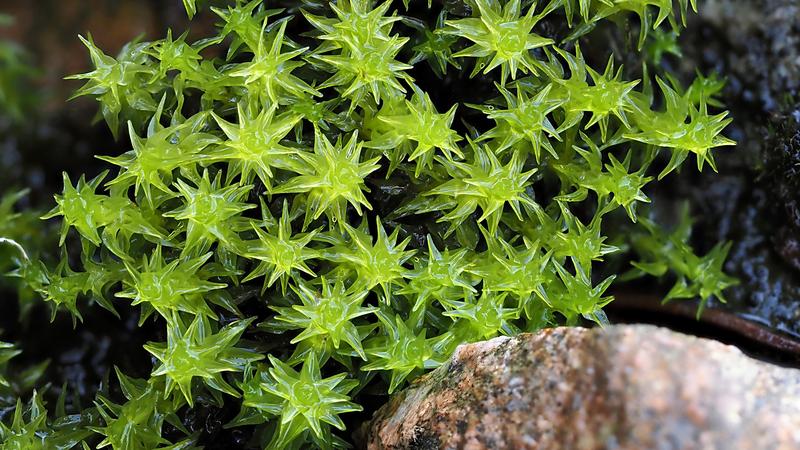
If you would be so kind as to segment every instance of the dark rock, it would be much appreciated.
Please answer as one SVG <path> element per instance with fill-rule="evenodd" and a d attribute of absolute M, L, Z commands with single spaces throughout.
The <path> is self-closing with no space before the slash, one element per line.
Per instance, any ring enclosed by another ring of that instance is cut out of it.
<path fill-rule="evenodd" d="M 504 337 L 459 347 L 450 361 L 392 398 L 366 427 L 364 446 L 370 449 L 638 449 L 800 449 L 800 371 L 776 366 L 745 357 L 737 348 L 651 326 L 615 326 L 603 329 L 557 328 L 511 338 Z"/>
<path fill-rule="evenodd" d="M 690 22 L 680 37 L 684 58 L 665 58 L 666 64 L 688 82 L 698 68 L 704 74 L 715 72 L 728 80 L 721 98 L 734 120 L 724 133 L 737 141 L 737 146 L 719 150 L 716 154 L 720 174 L 705 170 L 701 175 L 689 167 L 653 189 L 654 208 L 664 211 L 663 217 L 670 218 L 670 204 L 685 198 L 691 199 L 692 215 L 695 220 L 692 245 L 702 255 L 719 241 L 733 241 L 725 270 L 740 280 L 740 284 L 726 291 L 727 305 L 714 300 L 707 305 L 712 309 L 721 309 L 795 337 L 800 337 L 800 262 L 798 238 L 800 234 L 800 139 L 800 4 L 797 0 L 711 0 L 699 3 L 699 15 L 689 14 Z M 662 288 L 669 289 L 671 279 Z"/>

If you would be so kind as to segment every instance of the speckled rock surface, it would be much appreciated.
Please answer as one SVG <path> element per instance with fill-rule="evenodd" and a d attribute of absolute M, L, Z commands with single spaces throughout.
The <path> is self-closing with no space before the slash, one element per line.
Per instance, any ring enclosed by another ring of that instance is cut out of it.
<path fill-rule="evenodd" d="M 612 326 L 606 329 L 559 328 L 512 338 L 501 338 L 459 347 L 451 361 L 395 396 L 375 416 L 365 430 L 364 445 L 370 449 L 638 449 L 744 449 L 800 449 L 800 370 L 778 367 L 749 358 L 733 347 L 651 326 Z"/>

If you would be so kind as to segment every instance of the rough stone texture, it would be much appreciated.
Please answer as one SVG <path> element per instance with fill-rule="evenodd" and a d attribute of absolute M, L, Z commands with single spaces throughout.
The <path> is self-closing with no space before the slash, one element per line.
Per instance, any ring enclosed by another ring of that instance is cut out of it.
<path fill-rule="evenodd" d="M 512 338 L 500 338 L 459 347 L 451 361 L 392 398 L 375 416 L 365 430 L 368 449 L 559 449 L 579 450 L 600 449 L 726 449 L 800 449 L 800 370 L 777 367 L 745 357 L 737 348 L 651 326 L 612 326 L 606 329 L 559 328 Z"/>

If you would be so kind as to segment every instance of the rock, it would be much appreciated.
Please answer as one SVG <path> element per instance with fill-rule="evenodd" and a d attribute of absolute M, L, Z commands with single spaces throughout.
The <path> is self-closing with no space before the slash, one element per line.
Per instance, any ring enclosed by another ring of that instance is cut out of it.
<path fill-rule="evenodd" d="M 718 150 L 715 154 L 719 172 L 686 170 L 661 184 L 652 193 L 654 211 L 663 211 L 669 220 L 669 206 L 691 198 L 692 216 L 696 219 L 692 232 L 692 244 L 698 253 L 706 253 L 716 242 L 733 241 L 725 267 L 726 272 L 740 280 L 739 285 L 726 290 L 727 304 L 712 300 L 706 305 L 711 309 L 722 309 L 800 339 L 800 260 L 797 237 L 800 233 L 800 19 L 800 0 L 706 0 L 698 3 L 699 14 L 688 14 L 688 27 L 681 32 L 680 41 L 683 58 L 665 58 L 666 70 L 671 70 L 688 84 L 697 70 L 706 75 L 714 73 L 727 80 L 721 99 L 733 120 L 723 133 L 737 142 L 736 146 Z M 626 61 L 625 67 L 635 68 L 636 64 Z"/>
<path fill-rule="evenodd" d="M 363 445 L 370 449 L 560 449 L 579 450 L 602 449 L 800 449 L 800 370 L 778 367 L 744 356 L 739 349 L 711 340 L 688 336 L 653 326 L 611 326 L 605 329 L 557 328 L 510 338 L 504 337 L 459 347 L 449 362 L 393 397 L 365 427 Z"/>
<path fill-rule="evenodd" d="M 742 89 L 743 100 L 759 104 L 766 112 L 774 112 L 787 106 L 786 102 L 800 91 L 800 28 L 798 18 L 800 14 L 800 3 L 796 0 L 708 0 L 701 3 L 699 11 L 701 19 L 717 34 L 716 39 L 727 47 L 726 52 L 705 56 L 733 77 L 731 81 L 742 86 L 731 86 Z M 713 45 L 701 52 L 714 51 Z"/>

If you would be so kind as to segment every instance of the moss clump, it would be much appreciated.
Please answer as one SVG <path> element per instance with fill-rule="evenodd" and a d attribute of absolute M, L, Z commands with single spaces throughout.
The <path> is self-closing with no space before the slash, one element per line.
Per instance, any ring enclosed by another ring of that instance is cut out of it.
<path fill-rule="evenodd" d="M 646 258 L 635 267 L 656 276 L 672 269 L 681 278 L 671 297 L 718 297 L 731 280 L 719 272 L 725 247 L 699 258 L 674 234 L 668 237 L 642 215 L 649 183 L 667 176 L 693 154 L 699 170 L 713 165 L 716 148 L 734 144 L 720 133 L 731 120 L 708 109 L 718 105 L 704 78 L 685 89 L 668 74 L 627 79 L 611 54 L 604 67 L 591 67 L 575 39 L 610 19 L 640 21 L 639 47 L 644 48 L 650 29 L 668 20 L 677 33 L 689 4 L 622 1 L 527 3 L 471 0 L 461 16 L 433 5 L 356 0 L 272 10 L 256 0 L 203 10 L 202 4 L 184 0 L 188 14 L 216 14 L 217 34 L 191 43 L 187 33 L 150 42 L 132 41 L 116 58 L 105 54 L 88 38 L 84 40 L 96 69 L 73 77 L 86 82 L 76 95 L 94 97 L 112 133 L 127 134 L 131 150 L 121 155 L 99 156 L 114 169 L 90 179 L 64 177 L 64 190 L 46 217 L 61 220 L 64 258 L 55 268 L 20 257 L 18 275 L 53 308 L 81 320 L 81 311 L 96 304 L 113 312 L 130 306 L 140 311 L 140 325 L 152 320 L 164 328 L 166 340 L 144 345 L 156 360 L 148 380 L 116 373 L 122 396 L 102 393 L 82 417 L 90 422 L 66 437 L 33 400 L 27 425 L 17 418 L 0 436 L 37 436 L 45 448 L 60 442 L 121 449 L 192 448 L 203 444 L 203 434 L 190 430 L 179 418 L 197 406 L 240 410 L 226 427 L 248 429 L 248 446 L 259 448 L 343 447 L 346 413 L 359 411 L 366 392 L 391 393 L 415 376 L 444 362 L 458 344 L 587 319 L 602 325 L 614 275 L 597 278 L 598 266 L 621 253 L 630 229 L 645 230 L 652 236 L 632 241 Z M 449 103 L 430 81 L 436 75 L 491 94 L 470 104 Z M 546 35 L 542 22 L 566 23 L 574 32 L 562 41 Z"/>

